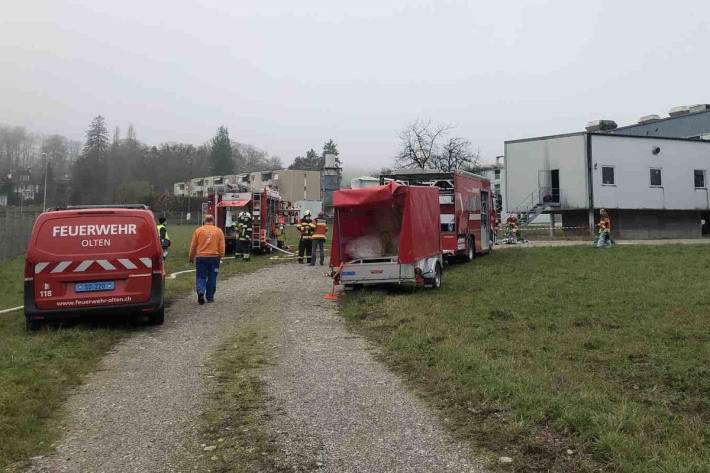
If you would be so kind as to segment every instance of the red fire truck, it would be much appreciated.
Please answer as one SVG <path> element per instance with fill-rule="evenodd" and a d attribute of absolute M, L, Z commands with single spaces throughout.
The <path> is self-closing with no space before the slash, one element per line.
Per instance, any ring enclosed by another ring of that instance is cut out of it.
<path fill-rule="evenodd" d="M 456 257 L 470 261 L 478 254 L 493 252 L 493 227 L 495 220 L 495 213 L 490 180 L 484 177 L 464 171 L 441 172 L 437 170 L 407 169 L 394 171 L 390 174 L 380 175 L 381 184 L 393 181 L 406 185 L 437 187 L 439 191 L 441 242 L 444 256 L 451 259 Z"/>
<path fill-rule="evenodd" d="M 236 246 L 237 236 L 232 225 L 237 220 L 239 213 L 245 211 L 250 213 L 252 217 L 252 252 L 271 252 L 270 245 L 277 246 L 277 226 L 283 211 L 283 203 L 279 193 L 270 189 L 264 189 L 260 191 L 248 192 L 232 192 L 229 186 L 215 186 L 211 191 L 208 202 L 203 203 L 203 215 L 214 215 L 215 224 L 223 230 L 225 234 L 226 253 L 234 253 Z"/>

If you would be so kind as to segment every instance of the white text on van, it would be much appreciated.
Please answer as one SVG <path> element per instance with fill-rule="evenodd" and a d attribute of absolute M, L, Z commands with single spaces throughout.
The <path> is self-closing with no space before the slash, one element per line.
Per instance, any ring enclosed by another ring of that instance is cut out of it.
<path fill-rule="evenodd" d="M 105 225 L 86 225 L 64 226 L 54 226 L 52 229 L 52 237 L 62 237 L 114 235 L 135 235 L 137 226 L 136 224 L 109 224 Z"/>

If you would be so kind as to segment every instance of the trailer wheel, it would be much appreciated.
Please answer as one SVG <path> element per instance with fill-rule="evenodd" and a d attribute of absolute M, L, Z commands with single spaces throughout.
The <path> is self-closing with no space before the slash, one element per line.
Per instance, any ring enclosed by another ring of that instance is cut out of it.
<path fill-rule="evenodd" d="M 440 289 L 441 285 L 441 281 L 442 271 L 440 264 L 436 262 L 434 277 L 429 279 L 425 279 L 425 287 L 429 289 L 436 290 Z"/>

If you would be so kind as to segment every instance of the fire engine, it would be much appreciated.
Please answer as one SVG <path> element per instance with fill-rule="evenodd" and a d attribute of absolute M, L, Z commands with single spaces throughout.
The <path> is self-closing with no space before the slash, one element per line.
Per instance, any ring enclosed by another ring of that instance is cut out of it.
<path fill-rule="evenodd" d="M 228 184 L 215 186 L 210 189 L 209 200 L 203 204 L 203 215 L 213 215 L 216 224 L 225 234 L 226 253 L 234 253 L 238 236 L 232 223 L 237 221 L 239 213 L 245 211 L 250 213 L 252 217 L 252 238 L 251 242 L 252 252 L 271 252 L 271 245 L 277 246 L 277 227 L 279 219 L 283 212 L 283 202 L 279 193 L 267 188 L 257 191 L 239 192 L 239 189 Z"/>
<path fill-rule="evenodd" d="M 477 254 L 492 252 L 493 248 L 495 213 L 490 180 L 482 176 L 460 170 L 445 172 L 436 170 L 408 169 L 406 170 L 396 170 L 389 174 L 380 175 L 381 184 L 393 181 L 405 185 L 437 187 L 439 191 L 441 242 L 444 256 L 449 259 L 460 258 L 469 261 L 473 260 Z"/>

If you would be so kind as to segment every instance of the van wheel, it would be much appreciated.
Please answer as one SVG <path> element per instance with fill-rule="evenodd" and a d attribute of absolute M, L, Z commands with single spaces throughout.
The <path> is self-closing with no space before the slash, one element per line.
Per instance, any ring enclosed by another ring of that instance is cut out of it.
<path fill-rule="evenodd" d="M 151 325 L 162 325 L 164 322 L 164 316 L 165 310 L 164 306 L 159 309 L 159 310 L 149 314 L 148 319 L 148 323 Z"/>
<path fill-rule="evenodd" d="M 440 289 L 441 285 L 442 270 L 440 264 L 436 262 L 434 277 L 429 279 L 425 279 L 425 287 L 429 289 L 436 290 Z"/>
<path fill-rule="evenodd" d="M 26 330 L 29 331 L 36 331 L 41 329 L 42 325 L 41 321 L 35 320 L 30 320 L 27 316 L 26 318 Z"/>

